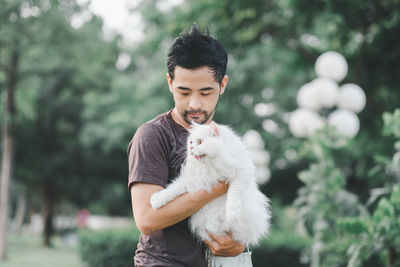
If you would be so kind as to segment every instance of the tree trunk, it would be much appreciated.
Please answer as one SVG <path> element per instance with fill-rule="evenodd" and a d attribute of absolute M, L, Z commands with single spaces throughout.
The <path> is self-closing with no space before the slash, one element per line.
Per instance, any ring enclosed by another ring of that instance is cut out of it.
<path fill-rule="evenodd" d="M 51 247 L 51 239 L 54 231 L 53 230 L 53 222 L 55 206 L 54 200 L 52 199 L 51 194 L 49 195 L 45 195 L 43 208 L 42 213 L 44 225 L 43 234 L 43 242 L 44 246 L 49 247 Z"/>
<path fill-rule="evenodd" d="M 6 237 L 8 221 L 8 207 L 9 205 L 8 200 L 9 186 L 11 175 L 12 141 L 10 126 L 3 122 L 8 118 L 3 118 L 2 141 L 2 154 L 1 177 L 1 188 L 0 211 L 0 258 L 5 260 L 6 256 Z M 2 117 L 7 117 L 6 113 Z"/>
<path fill-rule="evenodd" d="M 23 195 L 18 197 L 17 209 L 15 215 L 13 223 L 13 231 L 18 234 L 20 234 L 24 220 L 25 216 L 26 208 L 26 197 Z"/>
<path fill-rule="evenodd" d="M 15 111 L 14 96 L 17 80 L 17 76 L 18 54 L 16 49 L 14 49 L 11 56 L 8 74 L 7 78 L 8 80 L 6 93 L 3 99 L 4 101 L 4 106 L 2 122 L 2 151 L 1 174 L 0 218 L 0 259 L 6 259 L 6 237 L 8 221 L 9 193 L 9 187 L 12 171 L 12 159 L 14 132 L 13 134 Z"/>
<path fill-rule="evenodd" d="M 395 266 L 399 266 L 398 265 L 394 265 L 397 263 L 398 255 L 396 252 L 396 251 L 393 246 L 389 246 L 389 248 L 387 250 L 387 267 Z"/>

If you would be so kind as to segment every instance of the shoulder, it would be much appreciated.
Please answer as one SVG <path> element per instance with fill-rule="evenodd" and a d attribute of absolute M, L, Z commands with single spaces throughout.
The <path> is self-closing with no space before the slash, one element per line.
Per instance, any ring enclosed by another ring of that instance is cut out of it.
<path fill-rule="evenodd" d="M 135 132 L 128 146 L 128 154 L 132 146 L 148 147 L 149 146 L 153 147 L 154 146 L 161 146 L 167 149 L 167 145 L 169 141 L 168 138 L 170 130 L 167 119 L 165 113 L 159 115 L 155 118 L 141 125 Z"/>
<path fill-rule="evenodd" d="M 152 123 L 145 123 L 138 128 L 134 135 L 133 139 L 152 138 L 159 137 L 163 135 L 164 129 L 159 125 Z"/>
<path fill-rule="evenodd" d="M 153 138 L 165 136 L 165 134 L 169 132 L 170 130 L 170 126 L 165 113 L 159 115 L 153 119 L 145 123 L 138 128 L 134 135 L 134 138 Z"/>

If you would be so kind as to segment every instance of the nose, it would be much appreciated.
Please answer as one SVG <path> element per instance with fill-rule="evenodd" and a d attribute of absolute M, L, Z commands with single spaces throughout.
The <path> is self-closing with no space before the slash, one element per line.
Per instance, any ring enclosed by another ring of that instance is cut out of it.
<path fill-rule="evenodd" d="M 190 99 L 189 104 L 189 108 L 192 110 L 200 110 L 201 108 L 201 104 L 200 100 L 197 96 L 193 95 Z"/>

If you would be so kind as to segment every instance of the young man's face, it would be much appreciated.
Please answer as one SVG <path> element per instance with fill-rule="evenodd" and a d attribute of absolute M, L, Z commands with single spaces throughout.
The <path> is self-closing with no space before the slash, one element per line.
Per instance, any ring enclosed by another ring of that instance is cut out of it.
<path fill-rule="evenodd" d="M 175 103 L 175 107 L 173 112 L 174 118 L 178 120 L 177 122 L 186 128 L 188 128 L 192 121 L 201 124 L 211 122 L 213 116 L 219 99 L 219 96 L 223 94 L 227 84 L 228 78 L 226 75 L 219 84 L 214 78 L 213 73 L 207 66 L 192 69 L 188 69 L 177 66 L 174 72 L 174 79 L 172 80 L 168 73 L 167 78 L 170 90 L 173 95 Z"/>

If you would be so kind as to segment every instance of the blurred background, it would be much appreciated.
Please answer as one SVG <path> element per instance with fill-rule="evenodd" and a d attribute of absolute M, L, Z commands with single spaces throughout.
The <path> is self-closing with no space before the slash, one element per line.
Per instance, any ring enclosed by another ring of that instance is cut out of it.
<path fill-rule="evenodd" d="M 108 1 L 94 0 L 0 0 L 0 107 L 1 127 L 0 267 L 97 266 L 132 266 L 138 235 L 132 216 L 129 192 L 127 188 L 127 146 L 136 129 L 144 122 L 174 106 L 165 78 L 167 50 L 179 33 L 190 28 L 194 22 L 220 40 L 229 54 L 228 74 L 230 78 L 227 90 L 221 99 L 214 121 L 230 125 L 242 136 L 253 153 L 263 191 L 272 201 L 273 219 L 271 233 L 253 252 L 253 266 L 400 266 L 400 48 L 400 2 L 396 0 L 296 0 L 145 0 Z M 336 51 L 323 59 L 326 51 Z M 325 78 L 325 86 L 317 82 Z"/>

